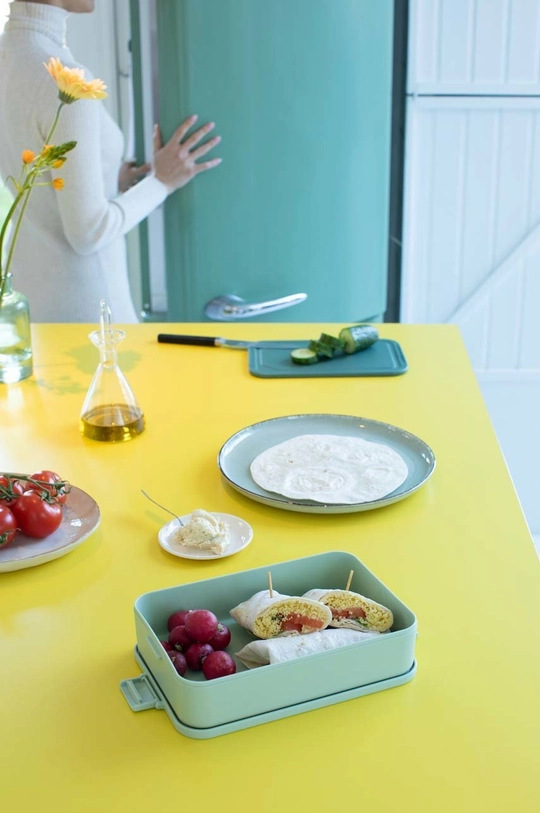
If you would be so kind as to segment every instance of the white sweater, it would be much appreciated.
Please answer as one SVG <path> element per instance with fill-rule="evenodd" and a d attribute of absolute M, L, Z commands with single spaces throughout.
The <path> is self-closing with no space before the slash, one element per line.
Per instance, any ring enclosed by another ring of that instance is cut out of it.
<path fill-rule="evenodd" d="M 36 322 L 98 322 L 100 313 L 99 302 L 103 297 L 111 308 L 114 322 L 137 322 L 129 288 L 124 235 L 164 201 L 168 193 L 167 187 L 151 175 L 123 194 L 118 195 L 118 174 L 123 155 L 123 134 L 107 113 L 102 101 L 80 100 L 63 108 L 52 141 L 56 144 L 75 139 L 77 145 L 62 168 L 51 173 L 65 180 L 65 188 L 57 192 L 50 186 L 37 187 L 32 191 L 12 260 L 13 288 L 24 293 L 29 299 L 31 321 Z M 53 55 L 70 67 L 79 67 L 65 44 L 67 12 L 57 7 L 18 0 L 10 5 L 10 16 L 0 40 L 0 176 L 19 175 L 22 149 L 41 150 L 59 104 L 57 87 L 43 65 Z"/>

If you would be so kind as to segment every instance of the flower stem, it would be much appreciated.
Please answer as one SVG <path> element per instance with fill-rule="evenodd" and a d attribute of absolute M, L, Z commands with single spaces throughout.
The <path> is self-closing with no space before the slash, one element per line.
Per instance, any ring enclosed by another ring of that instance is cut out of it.
<path fill-rule="evenodd" d="M 58 107 L 55 118 L 46 139 L 45 144 L 49 143 L 56 128 L 59 118 L 62 109 L 65 103 L 61 101 Z"/>
<path fill-rule="evenodd" d="M 0 305 L 1 305 L 5 290 L 8 272 L 11 264 L 14 250 L 25 210 L 27 206 L 30 194 L 36 182 L 39 172 L 32 171 L 28 173 L 25 181 L 8 212 L 0 231 Z M 13 216 L 21 200 L 26 194 L 17 222 L 11 243 L 5 269 L 2 264 L 3 254 L 3 245 L 9 222 Z M 49 143 L 56 128 L 61 111 L 65 103 L 61 101 L 59 105 L 53 122 L 49 132 L 46 138 L 45 144 Z M 36 169 L 40 170 L 40 161 L 38 157 L 36 164 Z M 22 171 L 23 173 L 25 168 L 23 165 Z"/>
<path fill-rule="evenodd" d="M 29 199 L 30 193 L 33 187 L 33 183 L 31 181 L 30 184 L 23 189 L 23 197 L 25 193 L 26 195 L 18 217 L 11 243 L 4 274 L 5 279 L 6 278 L 10 267 L 15 246 L 22 221 Z M 4 278 L 2 281 L 2 288 L 0 292 L 0 301 L 3 294 L 4 286 Z"/>
<path fill-rule="evenodd" d="M 5 236 L 9 222 L 26 190 L 23 188 L 17 195 L 10 208 L 0 231 L 0 270 L 1 274 L 0 293 L 0 303 L 1 303 L 4 293 L 9 262 L 5 269 L 2 268 L 3 246 Z"/>

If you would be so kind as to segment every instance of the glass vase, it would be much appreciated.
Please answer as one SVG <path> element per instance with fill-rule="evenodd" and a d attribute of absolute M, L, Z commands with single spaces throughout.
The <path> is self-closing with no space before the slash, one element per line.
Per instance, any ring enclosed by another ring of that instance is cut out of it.
<path fill-rule="evenodd" d="M 30 376 L 33 370 L 30 319 L 28 301 L 22 293 L 12 290 L 11 274 L 8 274 L 3 295 L 0 301 L 0 383 L 12 383 L 20 381 Z"/>

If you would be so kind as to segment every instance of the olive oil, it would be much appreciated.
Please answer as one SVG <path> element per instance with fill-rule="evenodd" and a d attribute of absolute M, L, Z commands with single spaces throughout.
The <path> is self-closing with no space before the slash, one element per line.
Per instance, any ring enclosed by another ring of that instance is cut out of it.
<path fill-rule="evenodd" d="M 126 379 L 118 365 L 117 348 L 125 337 L 125 332 L 112 327 L 111 311 L 105 300 L 100 300 L 100 329 L 92 331 L 89 335 L 90 340 L 99 350 L 100 360 L 81 409 L 79 423 L 81 434 L 93 440 L 114 443 L 130 441 L 143 432 L 145 427 L 144 416 Z"/>
<path fill-rule="evenodd" d="M 93 440 L 109 442 L 125 442 L 134 438 L 143 432 L 145 425 L 143 412 L 136 406 L 120 403 L 118 404 L 106 404 L 97 406 L 82 414 L 80 418 L 80 430 L 83 435 Z"/>

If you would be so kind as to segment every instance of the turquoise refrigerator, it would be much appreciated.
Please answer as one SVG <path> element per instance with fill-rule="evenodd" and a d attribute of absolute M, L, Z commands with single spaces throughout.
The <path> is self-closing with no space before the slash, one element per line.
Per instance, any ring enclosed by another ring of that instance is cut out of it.
<path fill-rule="evenodd" d="M 160 261 L 166 286 L 166 319 L 173 321 L 249 320 L 310 322 L 314 321 L 351 322 L 382 318 L 386 307 L 392 78 L 393 1 L 387 0 L 131 0 L 136 150 L 141 161 L 153 119 L 159 120 L 165 141 L 183 119 L 196 112 L 199 125 L 212 120 L 223 142 L 209 155 L 223 158 L 221 166 L 202 174 L 167 198 L 162 215 L 161 248 L 149 238 L 146 225 L 140 231 L 140 251 L 146 302 Z"/>

